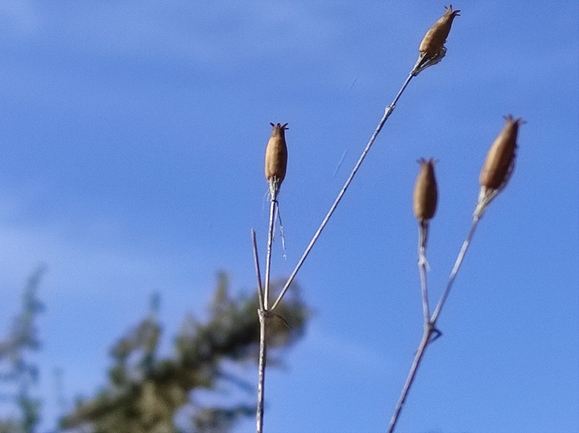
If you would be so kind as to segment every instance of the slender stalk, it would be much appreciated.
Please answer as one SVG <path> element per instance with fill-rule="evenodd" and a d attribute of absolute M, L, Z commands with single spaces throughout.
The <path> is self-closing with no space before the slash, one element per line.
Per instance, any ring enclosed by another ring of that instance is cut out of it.
<path fill-rule="evenodd" d="M 262 433 L 263 429 L 264 400 L 265 388 L 265 371 L 267 360 L 267 343 L 266 339 L 267 329 L 267 320 L 269 316 L 270 280 L 270 275 L 271 255 L 275 223 L 275 218 L 278 204 L 277 199 L 277 194 L 279 191 L 279 185 L 274 178 L 270 183 L 270 211 L 267 245 L 265 280 L 265 287 L 258 312 L 260 324 L 260 340 L 258 370 L 258 398 L 256 416 L 256 433 Z M 258 248 L 254 245 L 254 252 Z M 256 251 L 254 256 L 258 257 Z M 256 265 L 257 269 L 260 266 Z"/>
<path fill-rule="evenodd" d="M 396 406 L 387 431 L 389 433 L 393 433 L 400 414 L 415 378 L 420 364 L 425 353 L 426 349 L 431 341 L 430 337 L 434 330 L 431 326 L 425 326 L 423 335 L 417 350 L 405 384 L 398 402 Z"/>
<path fill-rule="evenodd" d="M 268 311 L 269 307 L 270 291 L 270 273 L 271 257 L 273 238 L 274 234 L 275 220 L 276 208 L 277 204 L 276 195 L 272 195 L 270 203 L 270 210 L 269 223 L 267 245 L 266 265 L 265 274 L 264 306 L 264 310 Z"/>
<path fill-rule="evenodd" d="M 440 334 L 435 325 L 449 294 L 457 274 L 461 266 L 473 237 L 480 219 L 475 214 L 471 227 L 458 255 L 452 270 L 446 287 L 432 315 L 425 323 L 423 335 L 417 350 L 405 384 L 391 420 L 387 432 L 393 433 L 397 422 L 413 382 L 422 359 L 429 344 L 433 342 Z M 421 276 L 423 303 L 423 310 L 426 318 L 428 305 L 426 288 L 426 278 L 425 273 L 426 261 L 424 256 L 420 256 L 424 259 L 422 264 L 420 263 L 421 259 L 419 259 L 419 267 L 421 272 Z"/>
<path fill-rule="evenodd" d="M 425 252 L 428 234 L 429 222 L 422 219 L 419 223 L 418 264 L 421 282 L 422 301 L 424 322 L 424 329 L 422 338 L 417 350 L 406 381 L 396 406 L 388 428 L 388 433 L 393 432 L 399 417 L 417 373 L 420 363 L 431 340 L 431 336 L 435 331 L 430 322 L 430 314 L 426 279 L 427 263 Z"/>
<path fill-rule="evenodd" d="M 254 229 L 252 229 L 251 232 L 253 252 L 254 254 L 254 262 L 256 274 L 258 294 L 259 309 L 262 310 L 264 309 L 263 295 L 263 291 L 261 275 L 258 252 L 256 237 L 256 233 Z"/>
<path fill-rule="evenodd" d="M 471 242 L 477 227 L 480 220 L 479 216 L 474 216 L 472 224 L 468 234 L 462 246 L 450 275 L 447 285 L 431 317 L 431 322 L 434 327 L 452 287 L 457 274 L 461 266 Z"/>
<path fill-rule="evenodd" d="M 477 205 L 474 212 L 472 224 L 465 240 L 462 245 L 449 277 L 446 287 L 430 319 L 426 321 L 423 335 L 408 377 L 390 423 L 388 433 L 393 433 L 397 421 L 427 346 L 434 341 L 440 333 L 436 328 L 436 323 L 440 315 L 472 240 L 480 219 L 490 203 L 504 187 L 512 172 L 515 154 L 517 129 L 521 120 L 514 120 L 511 115 L 507 120 L 507 125 L 499 137 L 492 146 L 486 161 L 480 178 L 481 188 Z M 421 239 L 419 247 L 420 262 L 424 262 L 421 268 L 421 281 L 423 285 L 423 307 L 427 309 L 425 274 L 422 279 L 422 271 L 425 266 L 426 260 L 422 260 L 421 250 L 423 240 L 425 245 L 426 233 L 421 230 Z"/>
<path fill-rule="evenodd" d="M 256 433 L 263 433 L 264 400 L 265 388 L 265 375 L 267 351 L 266 338 L 267 326 L 266 328 L 267 312 L 261 308 L 258 312 L 260 327 L 260 340 L 259 355 L 258 378 L 258 396 L 256 416 Z"/>
<path fill-rule="evenodd" d="M 420 275 L 422 300 L 424 324 L 428 326 L 430 319 L 430 312 L 428 296 L 426 275 L 428 264 L 425 253 L 428 234 L 429 222 L 422 220 L 419 224 L 418 266 Z"/>
<path fill-rule="evenodd" d="M 291 284 L 295 278 L 297 274 L 334 212 L 358 171 L 373 144 L 385 123 L 395 108 L 398 101 L 413 77 L 413 73 L 410 73 L 394 99 L 390 105 L 386 107 L 384 114 L 380 120 L 375 130 L 351 172 L 344 185 L 338 194 L 335 200 L 324 218 L 291 274 L 282 289 L 271 309 L 274 310 L 278 305 Z"/>
<path fill-rule="evenodd" d="M 258 310 L 258 315 L 260 323 L 260 344 L 258 365 L 258 397 L 256 415 L 256 432 L 261 433 L 263 430 L 264 398 L 265 369 L 266 357 L 266 351 L 267 349 L 265 340 L 266 332 L 264 303 L 263 298 L 264 298 L 259 260 L 255 230 L 251 229 L 251 233 L 257 282 L 259 307 Z"/>

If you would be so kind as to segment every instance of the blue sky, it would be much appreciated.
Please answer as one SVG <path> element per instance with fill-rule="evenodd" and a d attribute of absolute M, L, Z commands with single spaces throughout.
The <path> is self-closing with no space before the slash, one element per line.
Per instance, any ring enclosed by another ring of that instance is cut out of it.
<path fill-rule="evenodd" d="M 47 308 L 40 321 L 42 377 L 46 430 L 55 424 L 53 368 L 64 369 L 64 391 L 70 404 L 76 395 L 91 396 L 104 382 L 110 344 L 145 314 L 151 292 L 160 291 L 166 338 L 174 335 L 186 311 L 200 314 L 209 299 L 217 270 L 229 270 L 235 290 L 253 290 L 255 283 L 249 233 L 255 227 L 263 254 L 267 221 L 263 157 L 271 122 L 288 122 L 289 167 L 280 198 L 287 248 L 285 261 L 279 241 L 274 248 L 273 277 L 290 273 L 384 112 L 414 64 L 422 35 L 443 12 L 444 4 L 427 1 L 222 1 L 212 2 L 3 0 L 0 4 L 0 240 L 1 329 L 7 330 L 26 279 L 40 262 L 49 268 L 39 293 Z M 420 157 L 436 157 L 440 199 L 429 242 L 429 283 L 433 299 L 440 294 L 470 223 L 478 191 L 478 174 L 487 151 L 509 112 L 528 121 L 520 130 L 517 167 L 509 185 L 486 212 L 438 325 L 445 335 L 429 349 L 399 424 L 400 433 L 571 432 L 579 431 L 579 354 L 578 3 L 484 1 L 452 4 L 461 12 L 446 43 L 448 55 L 440 64 L 421 73 L 409 86 L 298 278 L 306 300 L 316 312 L 305 338 L 287 354 L 286 369 L 268 372 L 266 432 L 384 432 L 421 336 L 421 310 L 416 255 L 416 224 L 411 211 L 411 196 Z M 251 432 L 255 425 L 251 419 L 235 432 Z M 245 373 L 251 378 L 256 374 L 250 365 Z"/>

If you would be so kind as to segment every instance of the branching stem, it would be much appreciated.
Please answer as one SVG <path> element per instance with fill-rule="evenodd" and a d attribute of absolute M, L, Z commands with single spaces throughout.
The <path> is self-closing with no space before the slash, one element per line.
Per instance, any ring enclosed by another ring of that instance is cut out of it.
<path fill-rule="evenodd" d="M 266 353 L 265 332 L 266 334 L 265 318 L 264 299 L 259 260 L 257 244 L 255 230 L 251 229 L 251 233 L 255 267 L 256 273 L 259 306 L 258 310 L 258 314 L 260 325 L 260 345 L 258 363 L 258 393 L 256 416 L 256 431 L 260 433 L 263 431 L 264 397 L 265 373 Z"/>
<path fill-rule="evenodd" d="M 279 184 L 275 178 L 270 180 L 270 210 L 267 247 L 265 278 L 264 288 L 262 291 L 257 252 L 257 247 L 255 241 L 255 236 L 253 232 L 254 251 L 254 255 L 256 262 L 256 272 L 258 276 L 258 292 L 263 294 L 263 296 L 259 295 L 260 303 L 258 311 L 260 326 L 260 341 L 258 367 L 258 397 L 256 415 L 256 433 L 263 433 L 264 396 L 265 392 L 265 371 L 267 360 L 267 321 L 270 315 L 269 303 L 270 295 L 270 274 L 271 256 L 277 207 L 277 195 L 279 191 Z"/>
<path fill-rule="evenodd" d="M 403 407 L 427 347 L 440 336 L 440 331 L 437 330 L 436 323 L 452 287 L 455 279 L 464 259 L 477 227 L 480 218 L 475 215 L 471 226 L 467 236 L 460 250 L 452 270 L 446 287 L 430 319 L 426 319 L 428 308 L 426 286 L 426 277 L 422 275 L 425 274 L 426 260 L 423 260 L 424 264 L 421 266 L 419 261 L 419 266 L 421 273 L 423 304 L 423 309 L 425 312 L 425 323 L 423 335 L 417 350 L 406 381 L 390 422 L 387 432 L 393 433 Z M 421 231 L 421 238 L 423 234 Z"/>
<path fill-rule="evenodd" d="M 406 381 L 403 388 L 400 398 L 396 406 L 387 431 L 389 433 L 393 433 L 400 414 L 417 373 L 420 364 L 425 353 L 426 349 L 431 341 L 431 336 L 434 331 L 433 327 L 425 326 L 424 332 L 416 353 Z"/>
<path fill-rule="evenodd" d="M 279 304 L 285 293 L 295 278 L 297 274 L 334 212 L 358 171 L 369 151 L 385 123 L 395 108 L 398 101 L 413 77 L 416 76 L 411 73 L 407 78 L 396 96 L 390 105 L 386 107 L 384 114 L 350 174 L 336 198 L 304 252 L 282 289 L 271 309 L 274 310 Z"/>

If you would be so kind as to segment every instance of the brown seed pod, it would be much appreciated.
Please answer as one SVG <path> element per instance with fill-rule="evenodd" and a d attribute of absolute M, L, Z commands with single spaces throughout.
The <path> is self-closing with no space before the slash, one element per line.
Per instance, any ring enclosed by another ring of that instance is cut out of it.
<path fill-rule="evenodd" d="M 438 56 L 443 49 L 445 43 L 451 29 L 452 23 L 455 17 L 460 15 L 460 10 L 453 11 L 451 4 L 449 7 L 445 7 L 445 13 L 428 31 L 421 42 L 419 47 L 419 51 L 426 54 L 428 56 Z"/>
<path fill-rule="evenodd" d="M 270 123 L 273 129 L 266 148 L 265 163 L 265 176 L 268 181 L 276 181 L 278 188 L 284 179 L 286 174 L 287 162 L 287 148 L 285 138 L 285 131 L 287 129 L 287 123 L 283 124 L 278 123 L 276 124 Z"/>
<path fill-rule="evenodd" d="M 491 146 L 488 153 L 479 177 L 480 185 L 489 189 L 501 190 L 507 183 L 513 171 L 516 155 L 518 127 L 525 122 L 520 118 L 516 119 L 511 115 L 505 116 L 506 122 L 502 130 Z"/>
<path fill-rule="evenodd" d="M 420 166 L 420 170 L 416 180 L 413 198 L 413 208 L 415 217 L 420 221 L 428 221 L 433 217 L 436 211 L 438 196 L 437 184 L 434 171 L 435 160 L 431 159 L 427 160 L 423 159 L 418 160 Z"/>

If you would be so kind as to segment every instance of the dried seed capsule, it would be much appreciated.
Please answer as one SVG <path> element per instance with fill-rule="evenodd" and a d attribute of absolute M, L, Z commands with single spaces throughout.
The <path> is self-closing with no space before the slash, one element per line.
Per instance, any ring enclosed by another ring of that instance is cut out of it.
<path fill-rule="evenodd" d="M 502 130 L 493 143 L 488 153 L 481 172 L 479 179 L 481 186 L 488 189 L 501 190 L 507 183 L 513 170 L 515 161 L 517 144 L 516 142 L 519 127 L 523 122 L 522 118 L 514 119 L 512 115 L 505 116 L 506 122 Z"/>
<path fill-rule="evenodd" d="M 451 29 L 452 23 L 455 17 L 460 15 L 460 10 L 453 11 L 451 4 L 449 7 L 445 7 L 445 13 L 428 31 L 421 42 L 419 49 L 420 52 L 425 54 L 430 57 L 439 55 L 444 49 L 444 45 Z"/>
<path fill-rule="evenodd" d="M 287 129 L 287 123 L 283 124 L 278 123 L 276 124 L 270 123 L 273 129 L 266 148 L 265 163 L 265 177 L 270 182 L 276 182 L 278 189 L 286 175 L 287 161 L 287 150 L 285 138 L 285 131 Z"/>
<path fill-rule="evenodd" d="M 438 196 L 437 185 L 434 170 L 435 161 L 432 159 L 427 160 L 423 159 L 418 160 L 420 166 L 420 170 L 416 180 L 413 199 L 414 216 L 420 221 L 428 221 L 433 217 L 436 211 Z"/>

